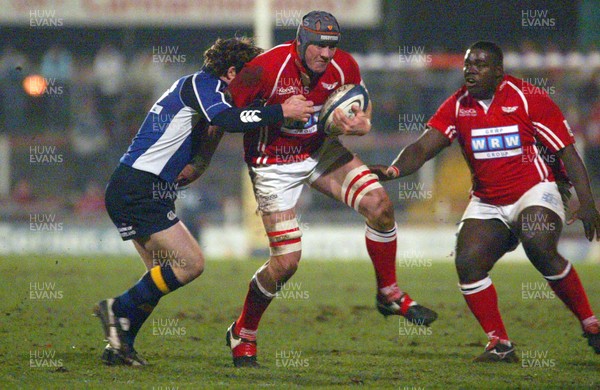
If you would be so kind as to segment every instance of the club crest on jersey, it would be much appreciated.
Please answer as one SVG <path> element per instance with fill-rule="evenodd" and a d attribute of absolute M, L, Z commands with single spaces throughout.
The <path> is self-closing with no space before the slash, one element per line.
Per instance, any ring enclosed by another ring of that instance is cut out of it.
<path fill-rule="evenodd" d="M 168 219 L 172 221 L 173 220 L 177 217 L 174 211 L 172 211 L 172 210 L 168 212 L 167 217 Z"/>
<path fill-rule="evenodd" d="M 506 113 L 511 113 L 517 110 L 518 108 L 518 106 L 512 106 L 508 107 L 506 106 L 502 106 L 502 111 Z"/>
<path fill-rule="evenodd" d="M 466 109 L 461 108 L 460 110 L 459 108 L 459 116 L 464 117 L 464 116 L 468 116 L 472 117 L 477 116 L 477 112 L 474 108 L 470 108 Z"/>
<path fill-rule="evenodd" d="M 517 156 L 522 154 L 521 140 L 518 130 L 518 125 L 506 126 L 490 128 L 474 129 L 471 130 L 471 146 L 473 153 L 474 159 L 488 159 Z"/>
<path fill-rule="evenodd" d="M 323 82 L 321 82 L 322 86 L 326 89 L 328 90 L 332 90 L 335 89 L 338 84 L 338 82 L 335 82 L 331 84 Z"/>

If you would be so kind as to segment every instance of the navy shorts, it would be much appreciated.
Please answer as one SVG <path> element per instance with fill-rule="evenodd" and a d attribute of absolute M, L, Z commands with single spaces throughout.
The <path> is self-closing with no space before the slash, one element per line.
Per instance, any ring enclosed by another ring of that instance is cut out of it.
<path fill-rule="evenodd" d="M 151 173 L 135 169 L 121 163 L 113 173 L 106 189 L 105 198 L 106 209 L 112 221 L 116 226 L 123 240 L 150 236 L 151 234 L 165 230 L 179 222 L 175 212 L 175 202 L 177 195 L 176 183 L 170 183 Z"/>

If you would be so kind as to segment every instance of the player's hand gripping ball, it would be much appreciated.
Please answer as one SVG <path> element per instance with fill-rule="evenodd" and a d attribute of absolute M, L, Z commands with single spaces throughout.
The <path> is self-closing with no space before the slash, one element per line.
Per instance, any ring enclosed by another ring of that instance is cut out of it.
<path fill-rule="evenodd" d="M 321 109 L 318 122 L 319 128 L 323 130 L 326 134 L 334 136 L 340 134 L 340 132 L 333 123 L 333 113 L 337 108 L 341 108 L 344 113 L 349 119 L 355 115 L 351 108 L 353 105 L 357 104 L 361 110 L 365 111 L 369 104 L 369 96 L 367 91 L 363 86 L 355 84 L 345 84 L 334 91 L 328 98 Z"/>

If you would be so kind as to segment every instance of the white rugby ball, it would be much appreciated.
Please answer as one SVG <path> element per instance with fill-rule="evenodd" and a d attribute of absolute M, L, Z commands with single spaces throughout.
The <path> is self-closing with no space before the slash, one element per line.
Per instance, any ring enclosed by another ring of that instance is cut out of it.
<path fill-rule="evenodd" d="M 355 84 L 345 84 L 334 91 L 325 102 L 320 111 L 318 122 L 319 127 L 328 135 L 337 135 L 340 133 L 333 123 L 333 113 L 335 109 L 340 108 L 348 118 L 352 118 L 354 114 L 351 107 L 357 103 L 364 112 L 369 104 L 369 96 L 367 91 L 363 86 Z"/>

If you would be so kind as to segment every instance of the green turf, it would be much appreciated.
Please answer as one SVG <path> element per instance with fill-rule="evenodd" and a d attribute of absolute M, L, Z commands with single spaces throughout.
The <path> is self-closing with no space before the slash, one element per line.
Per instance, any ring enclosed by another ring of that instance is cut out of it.
<path fill-rule="evenodd" d="M 472 388 L 600 388 L 600 356 L 594 354 L 582 337 L 577 321 L 558 299 L 540 284 L 543 280 L 529 264 L 500 263 L 492 274 L 500 299 L 500 305 L 509 331 L 523 360 L 520 364 L 474 364 L 469 361 L 484 350 L 485 337 L 467 308 L 456 286 L 456 277 L 451 263 L 434 263 L 428 267 L 399 269 L 400 283 L 413 297 L 437 310 L 440 316 L 430 329 L 421 330 L 401 323 L 398 317 L 384 319 L 374 308 L 374 276 L 369 262 L 303 262 L 283 297 L 273 303 L 262 320 L 259 335 L 259 359 L 262 369 L 233 369 L 229 352 L 224 343 L 224 331 L 239 314 L 249 279 L 261 261 L 209 261 L 204 274 L 190 285 L 164 298 L 138 337 L 137 349 L 152 365 L 141 369 L 103 366 L 98 358 L 104 345 L 99 321 L 90 314 L 94 303 L 102 298 L 119 294 L 137 280 L 143 271 L 141 262 L 134 258 L 118 259 L 47 257 L 15 257 L 0 261 L 4 295 L 0 301 L 1 327 L 1 388 L 132 388 L 159 389 L 298 387 L 344 387 L 357 386 L 395 389 Z M 577 267 L 594 307 L 600 310 L 600 266 L 581 265 Z M 545 299 L 523 299 L 535 296 Z"/>

